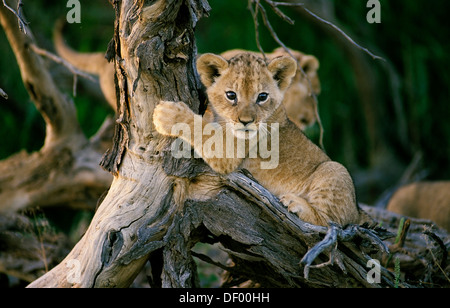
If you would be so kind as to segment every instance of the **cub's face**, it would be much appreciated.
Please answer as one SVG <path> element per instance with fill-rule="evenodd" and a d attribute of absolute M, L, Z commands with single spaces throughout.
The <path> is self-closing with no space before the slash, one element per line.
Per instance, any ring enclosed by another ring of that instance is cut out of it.
<path fill-rule="evenodd" d="M 320 83 L 318 74 L 319 62 L 317 58 L 312 55 L 308 55 L 296 50 L 292 50 L 288 53 L 283 47 L 275 49 L 272 53 L 265 54 L 270 59 L 274 59 L 278 57 L 292 55 L 297 61 L 298 66 L 296 74 L 292 80 L 291 84 L 285 93 L 283 103 L 286 113 L 290 120 L 303 130 L 312 125 L 316 122 L 316 114 L 315 99 L 312 94 L 317 95 L 320 93 Z M 239 54 L 246 51 L 235 49 L 224 52 L 220 55 L 226 59 L 230 59 Z M 256 55 L 261 56 L 259 53 L 251 52 Z"/>
<path fill-rule="evenodd" d="M 243 53 L 235 56 L 228 61 L 219 56 L 211 54 L 205 54 L 198 58 L 197 67 L 202 81 L 207 88 L 209 102 L 218 116 L 222 118 L 237 138 L 250 138 L 257 133 L 261 123 L 265 123 L 268 119 L 280 105 L 283 99 L 284 93 L 296 72 L 296 61 L 289 57 L 282 57 L 274 59 L 268 64 L 262 59 L 252 53 Z"/>

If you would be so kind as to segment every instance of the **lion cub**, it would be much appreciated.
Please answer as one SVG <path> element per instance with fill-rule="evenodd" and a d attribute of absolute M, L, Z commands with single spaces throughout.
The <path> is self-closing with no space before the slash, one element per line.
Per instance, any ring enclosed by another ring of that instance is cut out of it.
<path fill-rule="evenodd" d="M 437 182 L 418 182 L 409 184 L 398 189 L 394 194 L 388 203 L 387 210 L 403 215 L 419 218 L 432 220 L 438 225 L 450 232 L 450 181 L 439 181 Z"/>
<path fill-rule="evenodd" d="M 156 129 L 160 134 L 184 138 L 212 169 L 219 173 L 226 174 L 243 167 L 251 172 L 255 179 L 280 199 L 282 203 L 303 220 L 313 224 L 326 226 L 330 221 L 343 225 L 360 223 L 360 210 L 357 206 L 353 182 L 347 170 L 341 164 L 334 162 L 318 147 L 307 138 L 296 125 L 289 120 L 282 105 L 284 94 L 296 72 L 296 61 L 290 57 L 282 56 L 267 63 L 261 58 L 251 53 L 241 53 L 228 60 L 213 54 L 205 54 L 197 59 L 197 68 L 203 83 L 207 89 L 207 95 L 212 109 L 202 117 L 193 113 L 189 107 L 182 102 L 170 102 L 162 101 L 155 109 L 153 119 Z M 211 125 L 216 129 L 221 128 L 223 140 L 212 147 L 204 137 L 212 132 Z M 278 157 L 277 164 L 263 168 L 265 162 L 271 159 L 262 153 L 268 148 L 276 149 Z M 182 122 L 192 134 L 188 135 L 173 127 Z M 238 143 L 245 141 L 245 153 L 238 153 Z M 224 155 L 211 155 L 211 151 L 217 151 L 220 146 Z M 198 126 L 202 129 L 200 138 L 194 134 L 199 131 Z"/>

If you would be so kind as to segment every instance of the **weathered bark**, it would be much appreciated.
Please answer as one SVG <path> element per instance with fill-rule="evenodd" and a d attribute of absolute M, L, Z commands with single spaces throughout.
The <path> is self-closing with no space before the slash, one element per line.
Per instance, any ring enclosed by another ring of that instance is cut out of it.
<path fill-rule="evenodd" d="M 108 134 L 106 129 L 100 130 L 99 134 L 89 140 L 83 135 L 77 120 L 75 107 L 72 101 L 60 92 L 40 56 L 34 53 L 30 46 L 35 43 L 31 30 L 27 28 L 27 36 L 18 29 L 16 17 L 2 5 L 0 5 L 0 21 L 9 41 L 17 60 L 24 84 L 32 100 L 44 118 L 46 125 L 46 138 L 42 149 L 35 153 L 29 154 L 22 152 L 0 162 L 0 213 L 11 213 L 29 207 L 69 204 L 70 206 L 96 208 L 92 201 L 99 197 L 109 186 L 112 180 L 111 175 L 99 168 L 98 163 L 102 154 L 102 142 Z"/>
<path fill-rule="evenodd" d="M 396 259 L 398 259 L 399 280 L 407 282 L 407 286 L 418 287 L 450 287 L 450 235 L 446 230 L 439 228 L 433 221 L 402 216 L 379 208 L 365 206 L 364 209 L 385 228 L 390 231 L 398 234 L 399 225 L 402 219 L 406 219 L 398 243 L 396 237 L 385 241 L 389 248 L 389 254 L 383 256 L 381 264 L 394 272 Z"/>
<path fill-rule="evenodd" d="M 11 213 L 28 208 L 56 206 L 64 206 L 74 208 L 94 210 L 96 206 L 96 201 L 108 188 L 112 181 L 112 176 L 99 167 L 99 162 L 102 156 L 100 141 L 101 136 L 97 136 L 78 145 L 71 144 L 70 139 L 62 143 L 30 154 L 23 151 L 0 162 L 0 213 Z M 109 119 L 105 124 L 110 126 Z"/>
<path fill-rule="evenodd" d="M 207 14 L 209 7 L 205 0 L 160 0 L 154 1 L 112 0 L 116 13 L 114 48 L 107 54 L 114 59 L 117 74 L 118 114 L 113 148 L 103 159 L 102 166 L 114 174 L 114 179 L 85 234 L 63 261 L 28 287 L 128 287 L 149 259 L 155 276 L 154 285 L 166 287 L 198 287 L 198 278 L 191 248 L 198 242 L 218 242 L 234 261 L 233 267 L 221 266 L 229 271 L 228 285 L 240 279 L 251 279 L 263 286 L 276 287 L 342 287 L 347 286 L 394 287 L 394 274 L 382 267 L 380 283 L 372 284 L 367 281 L 367 261 L 373 258 L 382 259 L 386 246 L 380 239 L 385 237 L 385 232 L 352 226 L 344 230 L 336 226 L 318 227 L 303 222 L 284 208 L 277 198 L 257 183 L 244 171 L 222 176 L 216 174 L 200 159 L 176 159 L 171 156 L 170 144 L 174 141 L 154 133 L 151 120 L 154 107 L 162 100 L 185 101 L 196 112 L 201 104 L 202 90 L 194 68 L 196 54 L 193 30 L 198 19 Z M 423 260 L 435 256 L 444 270 L 448 257 L 447 248 L 439 244 L 432 246 L 421 244 L 422 251 L 432 251 Z M 450 241 L 445 233 L 431 233 L 445 243 Z M 439 271 L 424 271 L 433 279 Z M 400 282 L 399 286 L 408 286 L 412 284 Z M 76 135 L 79 129 L 72 127 Z M 406 242 L 405 251 L 409 248 Z"/>

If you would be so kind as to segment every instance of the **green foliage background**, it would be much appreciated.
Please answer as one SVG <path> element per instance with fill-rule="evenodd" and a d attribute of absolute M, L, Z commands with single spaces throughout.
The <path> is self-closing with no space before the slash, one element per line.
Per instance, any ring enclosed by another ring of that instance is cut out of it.
<path fill-rule="evenodd" d="M 329 156 L 347 165 L 359 184 L 359 175 L 380 168 L 386 176 L 381 180 L 382 186 L 372 191 L 360 187 L 362 202 L 373 202 L 381 191 L 396 182 L 401 172 L 410 162 L 415 152 L 422 151 L 424 155 L 423 167 L 429 171 L 428 179 L 450 179 L 450 133 L 450 112 L 449 103 L 450 67 L 448 59 L 450 30 L 447 14 L 450 10 L 450 2 L 442 0 L 427 1 L 381 0 L 382 14 L 382 24 L 369 24 L 366 20 L 367 9 L 365 0 L 328 0 L 333 3 L 336 18 L 342 28 L 351 32 L 356 42 L 387 58 L 387 63 L 364 56 L 372 69 L 372 75 L 358 76 L 354 74 L 348 57 L 329 35 L 325 35 L 318 27 L 292 9 L 283 7 L 284 12 L 295 20 L 295 25 L 289 25 L 270 11 L 270 20 L 279 37 L 288 46 L 314 55 L 321 61 L 320 76 L 322 84 L 322 92 L 319 97 L 320 112 L 325 130 L 325 147 Z M 21 82 L 19 70 L 4 33 L 0 30 L 0 87 L 8 93 L 9 100 L 0 99 L 0 160 L 21 150 L 34 151 L 42 146 L 45 134 L 43 121 L 31 101 Z M 209 0 L 212 10 L 210 17 L 201 21 L 196 32 L 199 52 L 220 52 L 234 48 L 256 50 L 255 35 L 253 20 L 244 0 Z M 112 36 L 114 13 L 108 1 L 82 1 L 82 23 L 67 26 L 65 36 L 72 47 L 80 51 L 105 51 Z M 54 21 L 67 13 L 66 1 L 24 0 L 25 12 L 40 46 L 53 51 L 51 36 Z M 377 79 L 376 125 L 384 144 L 376 159 L 372 159 L 366 116 L 356 86 L 358 78 Z M 112 114 L 107 105 L 90 95 L 81 84 L 78 89 L 78 96 L 74 98 L 82 127 L 88 136 L 94 134 L 107 114 Z M 399 79 L 398 87 L 400 96 L 401 118 L 395 108 L 391 90 L 392 85 L 385 68 L 389 64 L 397 72 Z M 278 46 L 260 20 L 260 32 L 261 44 L 266 51 L 270 51 Z M 71 80 L 61 79 L 61 87 L 71 96 Z M 317 142 L 318 127 L 314 126 L 307 134 Z M 399 131 L 400 120 L 406 121 L 406 132 Z M 57 66 L 49 62 L 49 67 L 57 72 Z"/>

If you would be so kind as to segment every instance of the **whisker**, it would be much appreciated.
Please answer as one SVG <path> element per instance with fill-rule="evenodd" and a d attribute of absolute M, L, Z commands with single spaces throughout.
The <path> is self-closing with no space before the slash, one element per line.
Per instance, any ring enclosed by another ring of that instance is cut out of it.
<path fill-rule="evenodd" d="M 269 129 L 268 130 L 267 123 L 260 123 L 258 126 L 258 131 L 267 135 L 267 136 L 271 136 L 271 132 Z"/>

